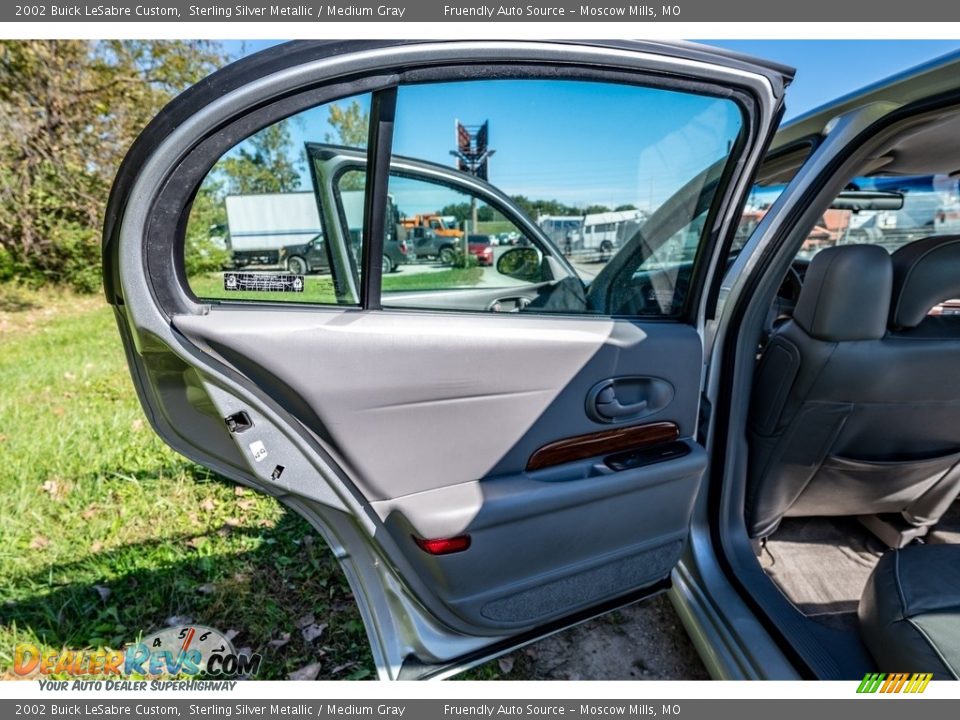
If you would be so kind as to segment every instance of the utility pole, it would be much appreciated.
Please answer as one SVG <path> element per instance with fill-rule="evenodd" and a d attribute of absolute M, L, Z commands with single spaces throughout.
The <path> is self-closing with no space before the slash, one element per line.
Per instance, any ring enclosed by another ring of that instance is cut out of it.
<path fill-rule="evenodd" d="M 459 170 L 484 180 L 488 180 L 488 159 L 496 152 L 489 148 L 489 121 L 485 121 L 481 126 L 466 126 L 457 119 L 455 123 L 455 132 L 456 150 L 451 151 L 451 155 L 457 157 L 457 166 Z M 469 246 L 468 237 L 471 232 L 476 233 L 478 224 L 478 211 L 476 195 L 471 195 L 469 228 L 464 232 L 463 245 L 463 251 L 465 259 L 469 254 Z"/>

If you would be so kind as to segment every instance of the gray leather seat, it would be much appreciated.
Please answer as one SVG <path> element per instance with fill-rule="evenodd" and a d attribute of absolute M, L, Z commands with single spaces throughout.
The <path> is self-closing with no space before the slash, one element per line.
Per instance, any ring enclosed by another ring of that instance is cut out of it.
<path fill-rule="evenodd" d="M 837 246 L 819 252 L 809 266 L 793 318 L 775 330 L 763 352 L 754 382 L 749 430 L 750 460 L 745 510 L 749 534 L 755 538 L 771 534 L 784 516 L 844 516 L 898 513 L 907 524 L 923 528 L 936 523 L 960 490 L 960 318 L 928 317 L 929 310 L 944 300 L 960 297 L 960 236 L 932 237 L 906 245 L 891 256 L 881 247 L 866 245 Z"/>
<path fill-rule="evenodd" d="M 881 672 L 932 672 L 935 679 L 960 680 L 960 545 L 923 545 L 909 547 L 889 553 L 882 558 L 868 580 L 859 605 L 860 633 Z"/>

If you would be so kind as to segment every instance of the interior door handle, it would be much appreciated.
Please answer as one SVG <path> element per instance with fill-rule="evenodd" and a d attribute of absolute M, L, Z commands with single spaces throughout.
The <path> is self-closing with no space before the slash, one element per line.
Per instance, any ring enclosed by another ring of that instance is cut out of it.
<path fill-rule="evenodd" d="M 645 411 L 648 406 L 648 400 L 641 400 L 636 402 L 624 404 L 617 398 L 614 386 L 610 385 L 599 392 L 596 396 L 594 404 L 597 414 L 605 418 L 616 419 L 628 416 L 636 415 Z"/>

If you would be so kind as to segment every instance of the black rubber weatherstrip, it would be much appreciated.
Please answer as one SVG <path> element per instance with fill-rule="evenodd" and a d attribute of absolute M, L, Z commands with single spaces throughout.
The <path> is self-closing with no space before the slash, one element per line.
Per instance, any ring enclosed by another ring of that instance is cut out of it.
<path fill-rule="evenodd" d="M 382 262 L 386 229 L 386 212 L 393 132 L 397 97 L 397 87 L 391 87 L 374 93 L 371 105 L 372 122 L 369 129 L 367 182 L 369 186 L 365 195 L 360 306 L 368 310 L 381 310 Z"/>

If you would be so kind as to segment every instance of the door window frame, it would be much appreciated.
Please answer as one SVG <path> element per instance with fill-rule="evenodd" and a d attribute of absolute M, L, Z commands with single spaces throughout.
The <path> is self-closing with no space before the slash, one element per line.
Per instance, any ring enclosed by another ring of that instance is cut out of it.
<path fill-rule="evenodd" d="M 169 265 L 163 242 L 153 241 L 162 224 L 151 220 L 181 209 L 173 250 L 175 278 L 164 277 L 164 273 L 148 272 L 158 304 L 169 314 L 189 313 L 199 306 L 277 307 L 320 310 L 382 310 L 382 263 L 385 215 L 398 88 L 409 85 L 472 81 L 520 79 L 608 83 L 688 93 L 734 101 L 742 118 L 741 129 L 727 157 L 710 202 L 682 310 L 675 315 L 659 317 L 596 313 L 572 314 L 549 313 L 545 317 L 609 320 L 616 319 L 644 322 L 676 322 L 694 324 L 709 283 L 705 281 L 720 240 L 735 232 L 736 226 L 720 216 L 736 184 L 759 127 L 759 100 L 746 88 L 735 88 L 691 78 L 668 76 L 649 70 L 623 71 L 554 62 L 519 62 L 506 66 L 451 63 L 388 74 L 375 74 L 349 82 L 333 83 L 295 93 L 243 115 L 200 142 L 181 160 L 157 197 L 145 240 L 147 269 Z M 308 109 L 365 94 L 371 95 L 368 135 L 360 281 L 359 304 L 288 303 L 283 301 L 212 299 L 198 298 L 190 288 L 183 264 L 185 232 L 192 201 L 206 175 L 227 151 L 258 131 Z M 476 314 L 451 308 L 448 313 Z M 411 308 L 389 312 L 418 312 Z"/>

